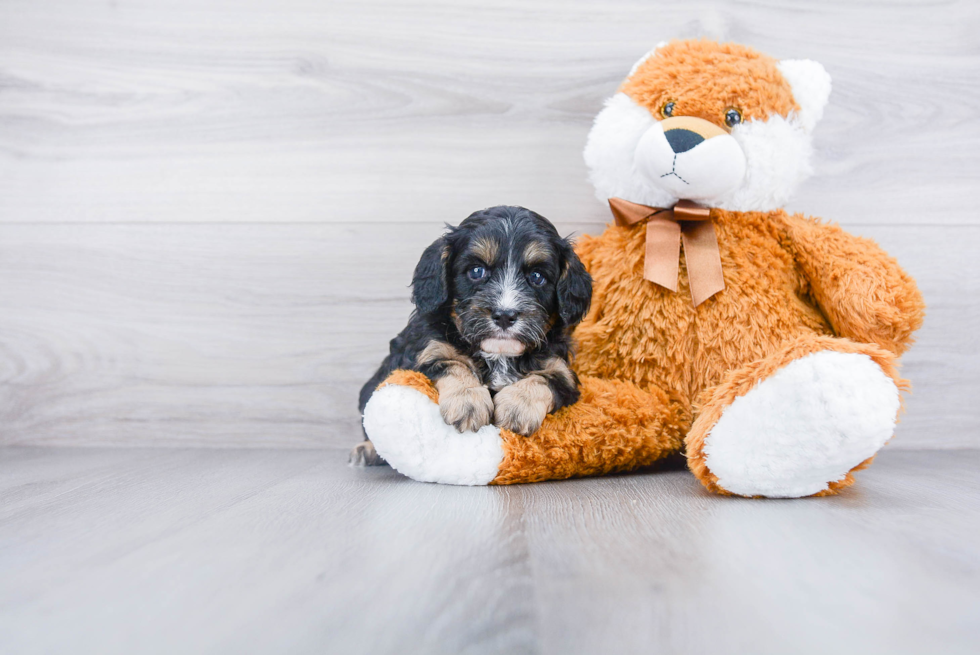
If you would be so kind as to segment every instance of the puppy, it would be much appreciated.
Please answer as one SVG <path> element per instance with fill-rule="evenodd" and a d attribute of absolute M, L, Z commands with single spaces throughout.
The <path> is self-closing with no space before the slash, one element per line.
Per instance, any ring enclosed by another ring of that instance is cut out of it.
<path fill-rule="evenodd" d="M 439 409 L 444 420 L 461 432 L 474 431 L 490 423 L 526 436 L 536 431 L 547 415 L 578 400 L 578 378 L 569 366 L 571 329 L 581 321 L 591 302 L 592 282 L 568 239 L 561 238 L 549 220 L 523 207 L 498 206 L 474 213 L 426 248 L 414 272 L 411 297 L 416 307 L 403 331 L 390 342 L 390 353 L 361 391 L 359 406 L 361 414 L 375 389 L 395 369 L 419 370 L 434 382 L 439 392 Z M 351 451 L 351 463 L 357 465 L 384 464 L 368 440 Z"/>

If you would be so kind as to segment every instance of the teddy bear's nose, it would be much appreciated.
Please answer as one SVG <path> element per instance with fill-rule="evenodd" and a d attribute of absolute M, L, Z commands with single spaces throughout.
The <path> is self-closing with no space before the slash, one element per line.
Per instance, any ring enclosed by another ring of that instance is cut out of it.
<path fill-rule="evenodd" d="M 666 130 L 664 134 L 674 153 L 682 153 L 692 149 L 699 144 L 704 141 L 703 137 L 695 132 L 687 129 L 679 128 Z"/>

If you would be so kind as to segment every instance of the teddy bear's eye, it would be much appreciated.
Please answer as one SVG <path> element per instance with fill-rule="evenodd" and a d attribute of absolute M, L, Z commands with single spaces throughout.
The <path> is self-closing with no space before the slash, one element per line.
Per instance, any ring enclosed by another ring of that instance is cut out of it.
<path fill-rule="evenodd" d="M 728 127 L 733 127 L 738 124 L 742 123 L 742 116 L 741 112 L 737 109 L 733 108 L 729 108 L 725 113 L 725 122 Z"/>
<path fill-rule="evenodd" d="M 669 101 L 662 106 L 661 111 L 662 116 L 666 118 L 670 117 L 673 115 L 675 107 L 675 102 Z"/>

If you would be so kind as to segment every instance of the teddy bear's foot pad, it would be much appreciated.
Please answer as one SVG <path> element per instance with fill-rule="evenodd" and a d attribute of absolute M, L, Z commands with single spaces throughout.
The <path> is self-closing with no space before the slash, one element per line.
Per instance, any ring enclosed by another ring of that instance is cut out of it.
<path fill-rule="evenodd" d="M 439 406 L 423 393 L 413 388 L 396 384 L 389 384 L 375 391 L 364 410 L 364 428 L 376 450 L 394 469 L 411 478 L 420 481 L 459 485 L 486 485 L 497 476 L 504 454 L 499 429 L 491 424 L 475 432 L 460 433 L 452 426 L 446 424 L 439 412 Z"/>
<path fill-rule="evenodd" d="M 722 489 L 741 496 L 804 497 L 827 490 L 830 483 L 843 480 L 850 471 L 875 454 L 892 436 L 900 403 L 899 391 L 892 379 L 868 355 L 827 351 L 820 351 L 792 362 L 757 384 L 746 394 L 735 399 L 707 435 L 704 445 L 705 462 Z"/>

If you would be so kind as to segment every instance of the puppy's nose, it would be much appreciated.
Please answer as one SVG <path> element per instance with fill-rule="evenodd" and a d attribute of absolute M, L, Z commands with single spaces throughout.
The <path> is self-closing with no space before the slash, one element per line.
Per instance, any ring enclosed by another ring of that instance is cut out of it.
<path fill-rule="evenodd" d="M 705 140 L 702 136 L 691 130 L 680 128 L 670 129 L 664 132 L 665 137 L 673 151 L 678 154 L 685 152 L 692 149 Z"/>
<path fill-rule="evenodd" d="M 491 315 L 492 320 L 502 329 L 507 329 L 515 322 L 519 315 L 518 310 L 511 309 L 503 310 L 497 309 L 492 312 Z"/>

